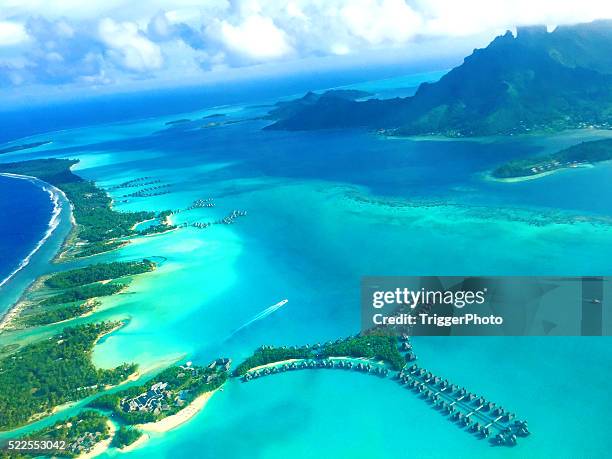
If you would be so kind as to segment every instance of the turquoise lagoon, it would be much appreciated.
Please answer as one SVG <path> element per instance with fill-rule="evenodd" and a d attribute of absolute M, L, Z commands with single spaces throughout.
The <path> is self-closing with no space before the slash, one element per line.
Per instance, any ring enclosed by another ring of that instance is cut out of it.
<path fill-rule="evenodd" d="M 96 364 L 107 367 L 133 360 L 149 371 L 167 362 L 187 358 L 203 364 L 221 354 L 238 361 L 262 344 L 299 344 L 323 341 L 356 333 L 360 325 L 359 282 L 363 275 L 609 275 L 612 246 L 608 216 L 612 214 L 611 165 L 558 173 L 536 181 L 508 184 L 486 181 L 485 172 L 509 158 L 550 152 L 582 140 L 607 135 L 597 131 L 517 138 L 450 141 L 443 139 L 390 139 L 359 131 L 284 132 L 262 131 L 267 122 L 256 119 L 265 108 L 248 106 L 224 106 L 182 115 L 52 133 L 53 143 L 34 151 L 5 155 L 2 161 L 54 156 L 80 159 L 75 172 L 110 189 L 118 210 L 185 209 L 193 200 L 214 197 L 216 207 L 180 212 L 173 217 L 177 223 L 217 220 L 236 209 L 249 211 L 233 225 L 216 225 L 203 230 L 189 227 L 158 236 L 142 238 L 115 253 L 97 257 L 102 260 L 165 256 L 161 268 L 134 281 L 127 293 L 105 300 L 99 312 L 82 320 L 129 319 L 128 325 L 105 339 L 93 352 Z M 420 399 L 392 381 L 343 372 L 317 371 L 284 374 L 244 384 L 232 381 L 192 420 L 167 434 L 157 434 L 127 457 L 309 458 L 364 457 L 600 457 L 612 448 L 606 425 L 612 404 L 606 388 L 612 374 L 612 341 L 607 338 L 416 338 L 413 343 L 424 366 L 510 409 L 529 422 L 533 434 L 514 448 L 495 448 L 460 429 Z M 146 198 L 121 198 L 131 190 L 111 189 L 114 184 L 149 175 L 171 185 L 170 194 Z M 11 338 L 26 342 L 59 331 L 54 326 L 0 338 L 0 345 Z M 206 128 L 202 116 L 224 112 L 224 121 L 239 121 Z M 263 310 L 285 298 L 290 301 L 283 307 L 254 321 Z M 187 117 L 193 122 L 167 127 L 166 121 Z M 79 406 L 60 412 L 55 418 L 73 413 Z"/>

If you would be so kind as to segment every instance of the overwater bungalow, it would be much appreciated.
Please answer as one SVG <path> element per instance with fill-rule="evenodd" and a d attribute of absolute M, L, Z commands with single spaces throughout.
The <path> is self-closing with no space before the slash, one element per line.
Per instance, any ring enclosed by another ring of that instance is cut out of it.
<path fill-rule="evenodd" d="M 527 421 L 522 421 L 516 420 L 514 424 L 514 426 L 518 434 L 522 436 L 526 436 L 530 434 L 530 432 L 528 428 Z"/>

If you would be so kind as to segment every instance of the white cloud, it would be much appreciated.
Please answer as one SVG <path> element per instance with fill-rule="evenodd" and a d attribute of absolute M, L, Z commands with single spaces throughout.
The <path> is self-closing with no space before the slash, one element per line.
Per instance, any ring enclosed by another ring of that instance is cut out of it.
<path fill-rule="evenodd" d="M 5 21 L 0 21 L 0 46 L 12 46 L 20 44 L 24 42 L 28 41 L 29 37 L 23 24 L 15 22 Z"/>
<path fill-rule="evenodd" d="M 335 43 L 337 44 L 333 44 L 330 48 L 331 53 L 337 55 L 346 55 L 350 53 L 350 49 L 347 45 L 340 43 Z"/>
<path fill-rule="evenodd" d="M 178 23 L 197 24 L 201 18 L 202 14 L 200 8 L 182 8 L 180 9 L 170 10 L 165 13 L 165 15 L 170 22 L 174 23 Z"/>
<path fill-rule="evenodd" d="M 231 51 L 257 61 L 280 58 L 291 53 L 292 49 L 288 43 L 286 33 L 276 26 L 270 18 L 256 14 L 245 18 L 242 22 L 237 25 L 233 25 L 226 21 L 222 21 L 220 26 L 221 40 Z"/>
<path fill-rule="evenodd" d="M 557 25 L 589 21 L 600 18 L 612 18 L 612 0 L 411 0 L 22 0 L 0 0 L 0 85 L 13 82 L 23 84 L 66 84 L 72 82 L 120 82 L 150 78 L 180 78 L 184 74 L 205 76 L 210 70 L 266 63 L 277 65 L 290 60 L 295 68 L 311 59 L 351 55 L 343 59 L 358 59 L 362 56 L 385 55 L 410 59 L 418 45 L 418 54 L 435 56 L 455 49 L 459 36 L 466 49 L 486 43 L 486 39 L 517 25 L 538 24 Z M 27 64 L 22 67 L 15 67 L 16 57 Z"/>
<path fill-rule="evenodd" d="M 136 24 L 127 22 L 118 23 L 108 17 L 99 22 L 98 32 L 103 43 L 108 46 L 108 52 L 112 57 L 116 59 L 127 69 L 133 71 L 141 72 L 153 70 L 161 68 L 163 63 L 163 59 L 160 47 L 151 41 L 141 32 Z"/>
<path fill-rule="evenodd" d="M 296 18 L 307 21 L 309 19 L 308 18 L 304 13 L 300 6 L 295 2 L 291 1 L 290 0 L 286 7 L 286 12 L 289 17 Z"/>
<path fill-rule="evenodd" d="M 438 0 L 416 0 L 415 8 L 419 11 L 425 20 L 423 29 L 423 33 L 427 35 L 456 36 L 463 36 L 481 33 L 502 28 L 510 28 L 517 25 L 540 24 L 569 24 L 581 22 L 587 22 L 601 18 L 612 18 L 612 3 L 608 0 L 583 0 L 579 2 L 574 0 L 464 0 L 460 1 Z"/>
<path fill-rule="evenodd" d="M 0 15 L 13 16 L 24 14 L 40 15 L 48 19 L 55 19 L 63 17 L 78 20 L 96 20 L 102 17 L 111 17 L 117 20 L 129 20 L 135 23 L 144 18 L 148 18 L 161 9 L 166 10 L 196 9 L 203 10 L 216 10 L 227 7 L 228 0 L 148 0 L 144 1 L 124 0 L 0 0 Z"/>
<path fill-rule="evenodd" d="M 346 3 L 340 10 L 340 15 L 351 33 L 366 40 L 369 44 L 378 45 L 385 42 L 394 44 L 403 43 L 418 33 L 422 22 L 420 15 L 413 10 L 402 0 L 355 0 Z"/>

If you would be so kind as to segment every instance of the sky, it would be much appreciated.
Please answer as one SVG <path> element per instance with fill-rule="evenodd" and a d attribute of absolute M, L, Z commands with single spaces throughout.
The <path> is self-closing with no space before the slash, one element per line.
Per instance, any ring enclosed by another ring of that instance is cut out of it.
<path fill-rule="evenodd" d="M 296 72 L 321 67 L 360 65 L 397 61 L 408 62 L 463 53 L 476 46 L 483 46 L 496 35 L 520 25 L 545 24 L 549 27 L 612 17 L 612 0 L 244 0 L 0 0 L 0 95 L 15 97 L 43 97 L 54 92 L 98 91 L 227 80 L 271 73 Z"/>

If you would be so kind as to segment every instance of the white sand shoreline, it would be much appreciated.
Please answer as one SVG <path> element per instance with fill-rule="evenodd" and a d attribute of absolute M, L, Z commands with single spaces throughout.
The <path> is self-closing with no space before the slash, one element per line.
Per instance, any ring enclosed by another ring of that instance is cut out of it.
<path fill-rule="evenodd" d="M 589 169 L 595 167 L 595 165 L 591 163 L 584 163 L 586 164 L 581 164 L 574 167 L 559 167 L 555 169 L 530 175 L 517 177 L 513 177 L 503 178 L 494 177 L 491 172 L 485 173 L 485 179 L 489 181 L 499 182 L 504 183 L 518 183 L 528 181 L 535 180 L 560 172 L 564 171 L 580 169 Z M 605 163 L 609 161 L 601 161 L 601 163 Z"/>
<path fill-rule="evenodd" d="M 202 394 L 195 399 L 186 407 L 174 415 L 168 416 L 158 421 L 149 423 L 136 425 L 135 427 L 146 432 L 164 433 L 181 425 L 193 417 L 204 408 L 210 399 L 220 388 L 219 388 L 212 391 Z"/>
<path fill-rule="evenodd" d="M 127 453 L 132 451 L 140 447 L 150 439 L 149 435 L 145 433 L 143 433 L 140 438 L 139 438 L 134 442 L 122 448 L 118 448 L 117 451 L 121 453 Z"/>
<path fill-rule="evenodd" d="M 77 456 L 77 459 L 90 459 L 98 456 L 108 450 L 111 444 L 115 434 L 116 428 L 114 424 L 109 420 L 107 422 L 110 432 L 109 438 L 106 439 L 99 442 L 94 446 L 92 450 L 87 453 Z"/>
<path fill-rule="evenodd" d="M 64 208 L 57 196 L 61 196 L 65 202 L 70 203 L 64 192 L 58 188 L 46 182 L 35 177 L 20 174 L 0 173 L 0 176 L 30 181 L 40 186 L 42 190 L 48 192 L 52 201 L 55 205 L 49 222 L 49 226 L 42 239 L 38 241 L 34 248 L 7 277 L 0 282 L 0 288 L 9 282 L 18 273 L 28 266 L 33 256 L 40 250 L 53 234 L 61 222 L 61 214 Z M 4 330 L 9 323 L 19 314 L 20 310 L 19 306 L 23 296 L 22 294 L 20 298 L 4 312 L 0 320 L 0 333 Z M 70 219 L 73 229 L 75 224 L 71 205 L 70 208 Z M 28 286 L 23 293 L 28 290 L 30 286 Z M 36 282 L 35 279 L 32 283 Z"/>
<path fill-rule="evenodd" d="M 518 177 L 500 178 L 495 177 L 490 174 L 486 174 L 486 179 L 490 181 L 505 183 L 518 183 L 527 181 L 536 180 L 553 174 L 563 169 L 557 169 L 553 170 L 531 175 Z"/>

